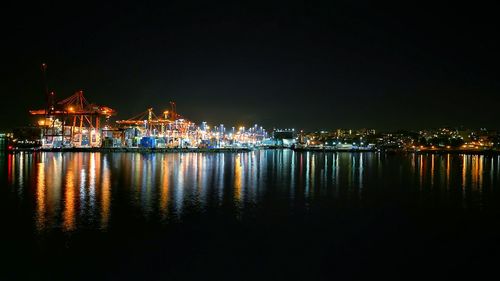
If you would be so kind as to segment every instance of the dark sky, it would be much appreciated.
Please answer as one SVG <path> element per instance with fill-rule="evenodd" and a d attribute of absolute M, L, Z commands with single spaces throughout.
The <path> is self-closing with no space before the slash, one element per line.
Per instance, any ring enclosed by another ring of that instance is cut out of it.
<path fill-rule="evenodd" d="M 457 1 L 401 1 L 389 3 L 378 1 L 211 1 L 195 2 L 185 0 L 143 4 L 138 1 L 123 1 L 116 3 L 77 1 L 67 1 L 63 4 L 47 1 L 37 5 L 25 2 L 2 8 L 2 76 L 1 128 L 29 123 L 28 109 L 44 107 L 44 98 L 40 67 L 41 62 L 48 63 L 48 84 L 61 99 L 82 88 L 90 101 L 118 109 L 120 119 L 127 119 L 151 106 L 160 112 L 167 108 L 170 100 L 176 100 L 179 113 L 196 122 L 223 123 L 227 126 L 261 124 L 267 127 L 292 127 L 310 130 L 343 127 L 388 129 L 433 127 L 442 125 L 499 128 L 499 103 L 495 100 L 500 92 L 499 17 L 497 8 L 477 0 L 462 4 Z"/>

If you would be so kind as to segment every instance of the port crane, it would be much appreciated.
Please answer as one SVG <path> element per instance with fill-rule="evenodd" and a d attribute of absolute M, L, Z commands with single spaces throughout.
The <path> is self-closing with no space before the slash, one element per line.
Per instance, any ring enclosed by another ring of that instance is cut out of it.
<path fill-rule="evenodd" d="M 45 81 L 45 93 L 47 98 L 47 106 L 43 109 L 29 110 L 30 114 L 42 118 L 38 120 L 38 124 L 42 129 L 42 144 L 46 147 L 74 147 L 87 146 L 96 147 L 101 145 L 102 137 L 102 119 L 107 123 L 111 116 L 116 115 L 116 111 L 112 108 L 91 103 L 85 98 L 83 90 L 76 91 L 72 96 L 55 103 L 55 92 L 49 92 Z M 47 65 L 42 63 L 42 70 L 45 80 Z"/>
<path fill-rule="evenodd" d="M 165 110 L 161 116 L 156 115 L 153 110 L 153 108 L 149 108 L 145 111 L 140 113 L 133 117 L 125 120 L 119 120 L 115 122 L 124 130 L 131 129 L 136 129 L 140 131 L 139 135 L 147 137 L 161 138 L 165 139 L 167 147 L 170 143 L 171 144 L 180 146 L 183 140 L 191 143 L 196 140 L 196 137 L 198 130 L 194 123 L 186 119 L 177 113 L 175 102 L 170 102 L 170 110 Z"/>

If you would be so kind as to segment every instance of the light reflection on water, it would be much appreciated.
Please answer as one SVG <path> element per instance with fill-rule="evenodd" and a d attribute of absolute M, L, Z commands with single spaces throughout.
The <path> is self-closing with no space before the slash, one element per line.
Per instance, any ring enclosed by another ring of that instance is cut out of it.
<path fill-rule="evenodd" d="M 489 204 L 491 195 L 499 181 L 500 168 L 498 156 L 469 155 L 406 155 L 394 156 L 375 153 L 299 153 L 288 150 L 263 150 L 246 153 L 185 153 L 149 154 L 118 153 L 114 154 L 86 153 L 48 153 L 4 155 L 0 162 L 1 180 L 6 183 L 12 197 L 33 210 L 33 224 L 39 232 L 57 228 L 67 233 L 84 228 L 108 230 L 116 217 L 138 216 L 144 219 L 165 222 L 182 219 L 185 214 L 205 212 L 209 210 L 221 210 L 238 217 L 249 209 L 273 206 L 290 208 L 290 211 L 313 208 L 324 202 L 333 207 L 339 205 L 351 207 L 378 204 L 398 192 L 396 201 L 415 203 L 419 206 L 448 206 L 464 208 L 483 208 Z"/>

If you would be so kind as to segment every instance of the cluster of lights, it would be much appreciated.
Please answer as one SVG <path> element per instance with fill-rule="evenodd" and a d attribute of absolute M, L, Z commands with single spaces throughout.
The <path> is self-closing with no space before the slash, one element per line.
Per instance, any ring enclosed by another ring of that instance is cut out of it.
<path fill-rule="evenodd" d="M 208 122 L 202 122 L 202 124 L 198 127 L 198 131 L 200 136 L 198 143 L 210 143 L 215 146 L 220 147 L 231 146 L 252 145 L 256 145 L 262 142 L 268 135 L 266 131 L 263 127 L 256 124 L 253 127 L 245 128 L 245 126 L 233 127 L 232 126 L 230 130 L 226 130 L 226 127 L 222 124 L 215 126 L 211 126 L 206 123 Z"/>

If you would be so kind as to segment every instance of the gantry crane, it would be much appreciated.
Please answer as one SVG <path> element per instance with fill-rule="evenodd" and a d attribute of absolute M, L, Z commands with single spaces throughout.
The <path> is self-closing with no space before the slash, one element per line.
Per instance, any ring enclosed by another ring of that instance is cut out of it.
<path fill-rule="evenodd" d="M 69 97 L 59 102 L 55 103 L 55 92 L 49 92 L 46 82 L 44 81 L 45 92 L 47 99 L 47 104 L 46 109 L 30 110 L 31 115 L 42 117 L 37 123 L 42 129 L 42 142 L 45 147 L 82 146 L 100 146 L 102 138 L 101 123 L 101 119 L 107 120 L 117 112 L 109 107 L 98 105 L 88 102 L 81 89 Z M 42 64 L 42 70 L 45 81 L 47 64 Z"/>
<path fill-rule="evenodd" d="M 175 102 L 170 102 L 170 110 L 164 111 L 163 116 L 159 117 L 154 113 L 153 108 L 149 108 L 145 111 L 129 119 L 116 121 L 116 123 L 124 129 L 132 128 L 140 130 L 140 137 L 152 137 L 164 139 L 167 146 L 182 146 L 183 140 L 188 140 L 189 143 L 196 141 L 195 135 L 197 132 L 196 126 L 190 121 L 184 118 L 176 112 L 176 106 Z"/>

